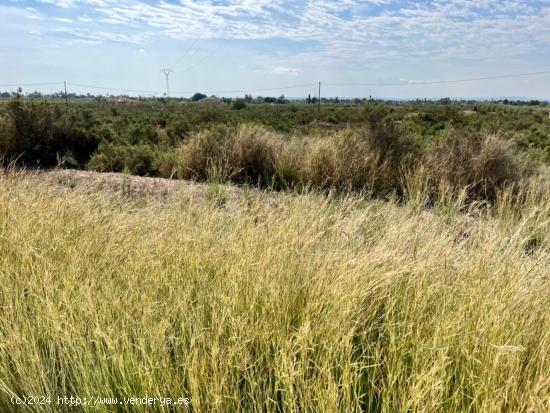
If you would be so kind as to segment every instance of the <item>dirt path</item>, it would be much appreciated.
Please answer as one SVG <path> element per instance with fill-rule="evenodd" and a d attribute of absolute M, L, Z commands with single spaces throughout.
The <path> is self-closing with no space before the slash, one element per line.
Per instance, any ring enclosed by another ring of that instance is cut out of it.
<path fill-rule="evenodd" d="M 49 182 L 52 186 L 83 189 L 93 192 L 104 190 L 115 192 L 121 192 L 133 196 L 149 196 L 166 198 L 173 194 L 183 193 L 184 197 L 206 198 L 210 188 L 209 184 L 183 180 L 135 176 L 118 173 L 105 173 L 70 169 L 66 170 L 54 170 L 29 172 L 39 179 Z M 238 187 L 223 184 L 221 187 L 230 200 L 238 197 L 243 190 Z"/>

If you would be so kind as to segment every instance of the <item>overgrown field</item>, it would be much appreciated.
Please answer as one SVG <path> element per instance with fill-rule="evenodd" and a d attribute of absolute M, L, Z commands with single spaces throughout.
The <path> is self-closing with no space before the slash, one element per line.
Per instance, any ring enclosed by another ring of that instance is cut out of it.
<path fill-rule="evenodd" d="M 122 180 L 120 193 L 113 193 L 92 183 L 87 190 L 60 176 L 57 184 L 49 184 L 39 177 L 6 171 L 0 179 L 0 411 L 14 411 L 10 396 L 189 397 L 191 412 L 267 411 L 310 412 L 550 412 L 550 193 L 547 180 L 496 191 L 492 205 L 451 193 L 428 201 L 422 174 L 409 181 L 407 202 L 384 201 L 356 196 L 323 196 L 312 193 L 268 193 L 244 188 L 229 197 L 228 188 L 211 182 L 204 198 L 174 194 L 166 199 L 133 196 L 130 177 Z M 83 411 L 161 411 L 160 407 L 108 405 L 82 407 Z M 28 406 L 35 411 L 72 411 L 68 406 Z"/>
<path fill-rule="evenodd" d="M 425 102 L 390 105 L 367 102 L 358 106 L 324 104 L 319 114 L 315 105 L 299 104 L 266 105 L 253 103 L 237 111 L 227 104 L 205 105 L 195 103 L 143 101 L 120 104 L 105 102 L 74 102 L 67 108 L 59 103 L 27 101 L 15 98 L 0 105 L 0 154 L 6 163 L 15 160 L 19 165 L 49 167 L 58 166 L 108 172 L 128 172 L 135 175 L 222 181 L 278 189 L 309 189 L 346 192 L 367 192 L 379 198 L 398 197 L 406 199 L 410 189 L 407 185 L 410 176 L 423 174 L 431 178 L 426 189 L 434 199 L 440 196 L 442 186 L 457 193 L 467 186 L 469 199 L 494 200 L 497 190 L 520 183 L 537 174 L 541 166 L 550 164 L 550 120 L 547 105 L 517 106 L 498 104 L 438 104 Z"/>

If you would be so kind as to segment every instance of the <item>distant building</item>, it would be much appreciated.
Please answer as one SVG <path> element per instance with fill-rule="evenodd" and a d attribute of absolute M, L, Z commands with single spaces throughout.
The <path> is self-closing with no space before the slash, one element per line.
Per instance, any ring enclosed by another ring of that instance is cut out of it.
<path fill-rule="evenodd" d="M 115 96 L 117 97 L 112 97 L 112 99 L 111 100 L 117 103 L 123 103 L 132 102 L 136 101 L 136 99 L 131 97 L 125 96 Z"/>
<path fill-rule="evenodd" d="M 201 105 L 207 105 L 215 106 L 219 105 L 223 103 L 221 99 L 218 97 L 214 95 L 213 95 L 206 98 L 199 100 L 197 103 Z"/>

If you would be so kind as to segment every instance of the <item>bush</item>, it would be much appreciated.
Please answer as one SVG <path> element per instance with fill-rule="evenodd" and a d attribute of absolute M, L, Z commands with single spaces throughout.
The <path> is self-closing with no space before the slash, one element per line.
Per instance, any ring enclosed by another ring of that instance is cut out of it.
<path fill-rule="evenodd" d="M 257 125 L 243 125 L 237 128 L 217 127 L 194 135 L 181 147 L 182 171 L 184 177 L 206 180 L 215 178 L 222 181 L 230 180 L 237 183 L 250 183 L 254 185 L 263 185 L 273 182 L 276 176 L 275 153 L 273 143 L 276 138 L 272 137 L 272 133 Z"/>
<path fill-rule="evenodd" d="M 133 146 L 125 145 L 117 145 L 109 143 L 102 143 L 99 147 L 98 152 L 93 155 L 88 163 L 88 167 L 92 170 L 103 172 L 121 172 L 125 170 L 132 174 L 144 176 L 153 176 L 158 174 L 156 156 L 154 149 L 150 145 L 142 144 Z"/>
<path fill-rule="evenodd" d="M 171 120 L 167 125 L 166 131 L 168 135 L 170 145 L 174 145 L 188 135 L 192 128 L 192 126 L 188 118 L 182 117 L 178 117 Z"/>
<path fill-rule="evenodd" d="M 178 158 L 177 154 L 175 150 L 171 150 L 162 152 L 156 157 L 154 165 L 154 169 L 159 176 L 165 178 L 173 178 L 178 176 L 178 171 L 179 165 Z"/>
<path fill-rule="evenodd" d="M 516 183 L 520 177 L 519 165 L 515 156 L 512 151 L 510 142 L 493 135 L 481 136 L 470 134 L 459 134 L 455 132 L 451 132 L 426 153 L 424 159 L 429 172 L 431 181 L 434 188 L 443 183 L 456 192 L 466 188 L 468 198 L 494 200 L 498 190 L 509 184 Z"/>
<path fill-rule="evenodd" d="M 14 123 L 6 116 L 0 116 L 0 156 L 9 155 L 14 155 L 16 151 L 14 150 L 15 146 L 15 137 L 16 133 L 14 129 Z"/>
<path fill-rule="evenodd" d="M 16 99 L 9 102 L 7 106 L 7 116 L 0 121 L 0 151 L 9 158 L 17 158 L 19 162 L 27 165 L 56 166 L 60 160 L 70 161 L 71 166 L 83 166 L 97 147 L 99 139 L 89 128 L 93 127 L 93 123 L 88 112 L 78 108 L 73 109 L 67 113 L 60 111 L 57 106 L 46 102 L 38 103 L 26 103 Z"/>
<path fill-rule="evenodd" d="M 400 168 L 394 167 L 383 156 L 367 130 L 360 131 L 349 129 L 334 133 L 326 137 L 310 137 L 306 140 L 297 138 L 286 140 L 281 136 L 261 126 L 248 124 L 233 128 L 216 128 L 193 135 L 181 148 L 181 166 L 184 177 L 205 180 L 216 178 L 237 183 L 247 183 L 275 188 L 284 188 L 300 186 L 329 190 L 334 189 L 344 191 L 370 191 L 380 195 L 386 195 L 398 188 Z"/>
<path fill-rule="evenodd" d="M 274 189 L 287 189 L 306 186 L 306 179 L 304 176 L 305 164 L 304 159 L 305 155 L 310 149 L 311 141 L 305 138 L 301 139 L 296 138 L 290 139 L 285 139 L 281 137 L 273 144 L 274 152 L 274 169 L 276 177 L 272 183 Z"/>
<path fill-rule="evenodd" d="M 401 129 L 400 125 L 392 116 L 391 109 L 384 105 L 378 105 L 374 106 L 367 106 L 364 112 L 372 148 L 380 157 L 380 159 L 390 163 L 395 167 L 399 167 L 405 157 L 409 157 L 417 152 L 417 147 L 414 141 L 407 136 Z"/>
<path fill-rule="evenodd" d="M 246 182 L 258 185 L 271 183 L 276 178 L 275 161 L 275 154 L 274 143 L 277 138 L 270 132 L 263 127 L 255 125 L 243 125 L 236 130 L 235 136 L 231 141 L 230 152 L 228 158 L 235 172 L 233 180 L 240 183 Z"/>
<path fill-rule="evenodd" d="M 236 99 L 233 104 L 232 107 L 234 110 L 241 110 L 245 108 L 246 108 L 246 103 L 244 99 Z"/>
<path fill-rule="evenodd" d="M 223 126 L 218 126 L 195 134 L 181 146 L 180 151 L 181 162 L 180 171 L 182 177 L 202 180 L 206 180 L 215 175 L 219 175 L 221 180 L 227 180 L 232 176 L 234 172 L 227 158 L 228 149 L 226 148 L 230 145 L 231 133 L 230 128 Z"/>
<path fill-rule="evenodd" d="M 305 175 L 307 182 L 316 187 L 327 189 L 338 189 L 348 191 L 366 191 L 387 192 L 387 190 L 395 180 L 393 176 L 387 176 L 388 170 L 376 149 L 372 147 L 370 142 L 363 133 L 351 130 L 344 130 L 324 139 L 320 139 L 306 152 L 305 165 Z"/>

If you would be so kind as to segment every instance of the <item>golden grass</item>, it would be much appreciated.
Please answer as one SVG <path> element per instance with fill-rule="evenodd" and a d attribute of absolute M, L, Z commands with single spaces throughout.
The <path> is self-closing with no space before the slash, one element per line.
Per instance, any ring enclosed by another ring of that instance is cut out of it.
<path fill-rule="evenodd" d="M 482 201 L 494 202 L 498 193 L 543 174 L 545 166 L 527 153 L 516 148 L 511 141 L 498 134 L 475 134 L 451 129 L 435 141 L 422 143 L 399 131 L 392 122 L 368 128 L 349 128 L 305 137 L 281 135 L 259 125 L 251 124 L 217 127 L 193 134 L 183 142 L 163 168 L 173 176 L 189 179 L 250 184 L 261 188 L 321 191 L 367 193 L 382 200 L 397 195 L 407 200 L 410 184 L 407 179 L 421 177 L 432 201 L 450 195 L 462 195 L 466 203 Z"/>
<path fill-rule="evenodd" d="M 245 190 L 238 202 L 222 203 L 177 196 L 163 204 L 148 198 L 133 200 L 105 192 L 93 194 L 77 188 L 58 189 L 29 176 L 11 173 L 0 178 L 0 411 L 18 410 L 9 402 L 12 395 L 139 396 L 190 397 L 193 412 L 265 411 L 311 412 L 396 411 L 441 412 L 541 412 L 550 410 L 550 255 L 548 233 L 550 206 L 549 196 L 515 209 L 504 194 L 495 207 L 456 213 L 441 205 L 427 212 L 414 206 L 356 199 L 334 199 L 313 195 L 273 195 Z M 84 411 L 160 411 L 160 407 L 130 406 L 95 406 Z M 28 410 L 59 411 L 61 407 L 53 405 Z"/>

